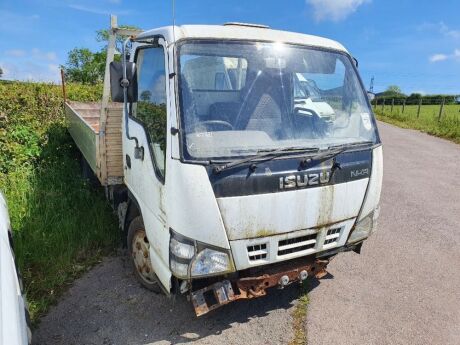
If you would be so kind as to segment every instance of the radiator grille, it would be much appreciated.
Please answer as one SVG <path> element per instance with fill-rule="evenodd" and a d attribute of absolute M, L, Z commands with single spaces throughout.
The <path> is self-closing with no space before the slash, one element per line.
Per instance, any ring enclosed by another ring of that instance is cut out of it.
<path fill-rule="evenodd" d="M 267 258 L 267 245 L 268 244 L 264 243 L 263 244 L 259 244 L 247 246 L 248 256 L 250 261 L 255 261 L 265 259 Z"/>
<path fill-rule="evenodd" d="M 317 234 L 311 234 L 289 239 L 278 241 L 278 256 L 281 256 L 310 249 L 315 247 Z"/>
<path fill-rule="evenodd" d="M 335 243 L 339 239 L 340 235 L 341 228 L 335 228 L 327 230 L 327 234 L 324 243 L 324 245 Z"/>

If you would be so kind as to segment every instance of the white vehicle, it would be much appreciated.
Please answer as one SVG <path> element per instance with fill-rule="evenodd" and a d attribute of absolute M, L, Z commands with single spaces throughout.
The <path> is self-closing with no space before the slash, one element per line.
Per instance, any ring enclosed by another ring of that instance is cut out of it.
<path fill-rule="evenodd" d="M 30 343 L 31 339 L 31 333 L 28 324 L 28 313 L 25 299 L 22 293 L 22 283 L 15 264 L 14 258 L 12 234 L 6 201 L 0 191 L 0 344 L 17 345 L 25 345 Z"/>
<path fill-rule="evenodd" d="M 320 37 L 274 30 L 261 26 L 237 23 L 230 23 L 222 26 L 189 25 L 154 29 L 134 35 L 124 43 L 123 62 L 110 63 L 111 98 L 115 102 L 110 104 L 107 66 L 104 94 L 101 104 L 66 102 L 69 130 L 89 166 L 106 190 L 107 196 L 117 210 L 137 277 L 145 287 L 167 293 L 189 293 L 198 316 L 234 300 L 264 296 L 268 287 L 282 287 L 310 276 L 322 276 L 331 257 L 343 251 L 359 251 L 363 242 L 375 230 L 382 180 L 382 148 L 374 117 L 354 60 L 340 43 Z M 113 58 L 114 34 L 109 45 L 108 62 Z M 128 33 L 113 25 L 112 33 Z"/>

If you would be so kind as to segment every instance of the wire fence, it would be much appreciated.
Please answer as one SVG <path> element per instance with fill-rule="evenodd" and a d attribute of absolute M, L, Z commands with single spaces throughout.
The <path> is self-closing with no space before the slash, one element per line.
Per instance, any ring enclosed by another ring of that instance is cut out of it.
<path fill-rule="evenodd" d="M 438 97 L 431 98 L 427 97 L 417 98 L 419 99 L 409 98 L 375 98 L 372 102 L 373 107 L 375 112 L 380 115 L 406 121 L 408 119 L 424 121 L 432 121 L 452 123 L 458 126 L 460 121 L 460 96 L 451 96 L 442 98 Z"/>

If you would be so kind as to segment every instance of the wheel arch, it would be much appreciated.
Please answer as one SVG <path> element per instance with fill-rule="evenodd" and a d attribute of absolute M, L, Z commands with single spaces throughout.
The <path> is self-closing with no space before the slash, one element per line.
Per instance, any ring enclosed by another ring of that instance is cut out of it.
<path fill-rule="evenodd" d="M 128 191 L 127 209 L 123 225 L 123 243 L 126 248 L 127 244 L 127 240 L 128 230 L 130 224 L 132 220 L 138 216 L 142 218 L 142 214 L 140 206 L 134 195 L 130 192 Z"/>

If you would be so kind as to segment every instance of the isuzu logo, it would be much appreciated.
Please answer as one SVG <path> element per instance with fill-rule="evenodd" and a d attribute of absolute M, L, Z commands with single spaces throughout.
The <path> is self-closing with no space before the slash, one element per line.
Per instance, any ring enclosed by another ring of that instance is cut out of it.
<path fill-rule="evenodd" d="M 326 172 L 314 173 L 296 174 L 285 176 L 279 178 L 279 185 L 280 189 L 304 188 L 304 187 L 317 185 L 329 183 L 331 175 L 329 171 Z"/>

